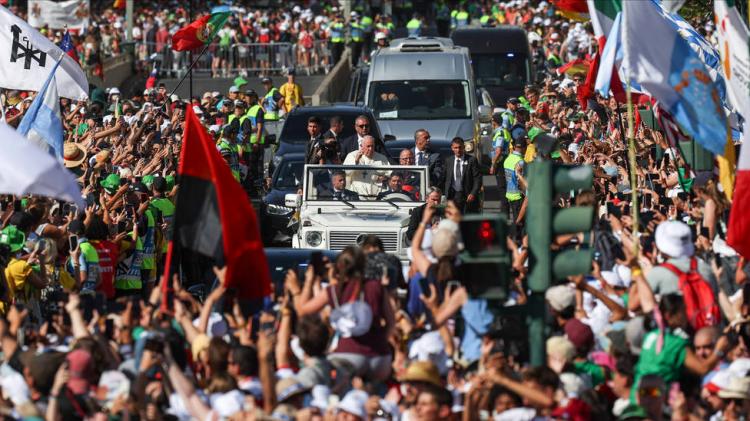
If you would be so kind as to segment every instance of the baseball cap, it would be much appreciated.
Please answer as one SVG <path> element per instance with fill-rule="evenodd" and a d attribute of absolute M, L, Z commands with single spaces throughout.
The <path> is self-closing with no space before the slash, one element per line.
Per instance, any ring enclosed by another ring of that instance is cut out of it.
<path fill-rule="evenodd" d="M 508 97 L 507 103 L 511 103 L 517 105 L 521 104 L 517 97 L 510 97 L 509 99 Z"/>
<path fill-rule="evenodd" d="M 234 85 L 229 88 L 229 93 L 238 93 L 240 90 L 238 86 Z"/>
<path fill-rule="evenodd" d="M 263 84 L 268 83 L 272 83 L 272 79 L 271 79 L 268 77 L 263 77 L 261 80 L 261 81 Z"/>
<path fill-rule="evenodd" d="M 0 244 L 4 244 L 9 246 L 11 252 L 14 253 L 22 249 L 25 243 L 26 239 L 25 234 L 14 225 L 9 225 L 0 232 Z"/>

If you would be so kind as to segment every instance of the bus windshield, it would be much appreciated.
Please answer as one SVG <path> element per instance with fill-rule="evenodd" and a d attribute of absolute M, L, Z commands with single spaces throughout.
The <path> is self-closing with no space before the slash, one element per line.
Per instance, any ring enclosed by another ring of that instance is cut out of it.
<path fill-rule="evenodd" d="M 376 119 L 381 120 L 397 119 L 402 120 L 423 120 L 462 119 L 471 118 L 471 111 L 469 85 L 467 81 L 451 80 L 447 81 L 427 80 L 409 80 L 405 81 L 381 81 L 372 83 L 370 91 L 370 100 Z"/>

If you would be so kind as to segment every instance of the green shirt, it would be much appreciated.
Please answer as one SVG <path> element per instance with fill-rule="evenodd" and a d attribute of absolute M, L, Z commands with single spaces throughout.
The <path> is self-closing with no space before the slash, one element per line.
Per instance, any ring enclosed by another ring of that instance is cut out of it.
<path fill-rule="evenodd" d="M 659 334 L 659 330 L 655 329 L 648 333 L 644 338 L 642 344 L 642 350 L 637 364 L 635 368 L 634 383 L 634 390 L 636 389 L 641 378 L 646 375 L 653 374 L 657 375 L 663 379 L 666 385 L 679 379 L 681 369 L 684 362 L 687 348 L 689 343 L 684 333 L 680 333 L 668 331 L 664 332 L 664 341 L 660 354 L 656 351 Z"/>
<path fill-rule="evenodd" d="M 592 386 L 595 387 L 601 384 L 605 383 L 606 380 L 604 368 L 590 361 L 586 360 L 587 361 L 574 362 L 575 372 L 578 374 L 588 374 L 592 381 Z"/>

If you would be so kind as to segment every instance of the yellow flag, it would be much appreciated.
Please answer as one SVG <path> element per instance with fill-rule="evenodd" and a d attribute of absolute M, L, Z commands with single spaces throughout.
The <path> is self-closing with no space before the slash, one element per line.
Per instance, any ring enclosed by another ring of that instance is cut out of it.
<path fill-rule="evenodd" d="M 736 168 L 736 157 L 734 144 L 731 135 L 731 129 L 727 126 L 727 139 L 723 156 L 717 156 L 719 168 L 719 178 L 724 192 L 728 200 L 732 201 L 735 180 Z"/>

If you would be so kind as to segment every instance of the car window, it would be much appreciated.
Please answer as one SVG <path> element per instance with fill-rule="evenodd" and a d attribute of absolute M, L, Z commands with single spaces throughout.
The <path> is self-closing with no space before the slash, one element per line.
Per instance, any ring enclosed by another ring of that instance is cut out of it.
<path fill-rule="evenodd" d="M 361 114 L 352 112 L 339 114 L 333 113 L 320 113 L 298 112 L 288 116 L 281 133 L 280 139 L 285 142 L 302 143 L 309 141 L 309 136 L 307 132 L 307 121 L 309 117 L 316 115 L 321 119 L 322 125 L 321 132 L 326 132 L 330 128 L 329 119 L 335 115 L 339 115 L 344 120 L 344 129 L 340 138 L 346 138 L 355 134 L 354 126 L 356 117 Z M 373 133 L 376 137 L 380 137 L 375 121 L 370 118 L 370 126 L 375 128 Z"/>
<path fill-rule="evenodd" d="M 350 202 L 360 202 L 390 200 L 397 202 L 422 202 L 425 196 L 426 182 L 426 171 L 424 167 L 361 166 L 356 168 L 338 166 L 334 167 L 314 168 L 308 167 L 307 181 L 308 185 L 305 191 L 305 201 L 335 201 L 344 200 Z"/>
<path fill-rule="evenodd" d="M 526 64 L 527 58 L 525 54 L 517 53 L 504 53 L 500 54 L 472 54 L 472 65 L 478 87 L 490 87 L 521 88 L 526 84 L 527 74 Z"/>
<path fill-rule="evenodd" d="M 304 166 L 304 161 L 283 161 L 277 173 L 276 179 L 274 181 L 274 187 L 278 189 L 291 189 L 302 185 Z"/>

